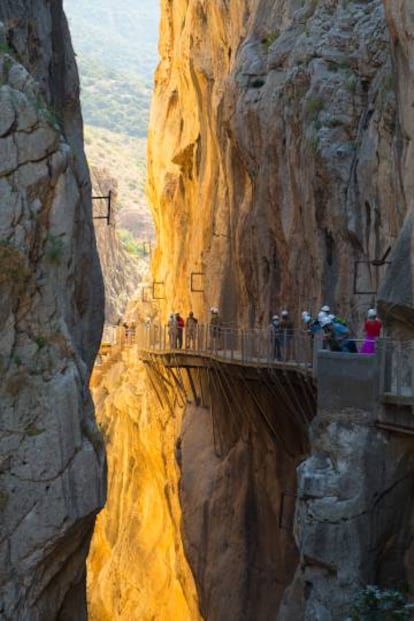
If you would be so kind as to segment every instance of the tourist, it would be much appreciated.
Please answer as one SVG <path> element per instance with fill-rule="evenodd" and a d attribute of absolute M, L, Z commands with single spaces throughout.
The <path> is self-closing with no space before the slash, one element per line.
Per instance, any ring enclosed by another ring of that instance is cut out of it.
<path fill-rule="evenodd" d="M 214 307 L 210 309 L 211 316 L 210 317 L 210 345 L 211 349 L 216 350 L 220 348 L 220 331 L 221 333 L 220 326 L 221 322 L 219 314 L 219 309 Z"/>
<path fill-rule="evenodd" d="M 197 330 L 198 321 L 195 317 L 193 311 L 190 312 L 186 320 L 185 326 L 186 332 L 186 349 L 190 348 L 195 349 L 195 346 Z"/>
<path fill-rule="evenodd" d="M 280 361 L 282 357 L 281 355 L 280 336 L 280 321 L 278 315 L 273 315 L 271 321 L 269 328 L 270 347 L 271 359 Z"/>
<path fill-rule="evenodd" d="M 285 361 L 291 359 L 292 349 L 293 323 L 290 318 L 289 313 L 286 309 L 281 312 L 280 331 L 280 340 L 283 353 L 283 358 Z"/>
<path fill-rule="evenodd" d="M 184 320 L 181 316 L 180 313 L 176 313 L 175 317 L 176 321 L 176 329 L 177 339 L 176 346 L 180 349 L 182 348 L 183 342 L 183 335 L 185 324 Z"/>
<path fill-rule="evenodd" d="M 376 340 L 380 335 L 382 327 L 381 321 L 377 318 L 377 314 L 376 309 L 370 308 L 367 314 L 367 318 L 364 324 L 364 331 L 365 337 L 362 345 L 360 351 L 361 354 L 374 354 L 376 347 Z"/>
<path fill-rule="evenodd" d="M 169 342 L 170 349 L 175 349 L 177 345 L 177 328 L 176 315 L 172 312 L 169 317 L 168 323 L 167 326 L 168 330 Z"/>

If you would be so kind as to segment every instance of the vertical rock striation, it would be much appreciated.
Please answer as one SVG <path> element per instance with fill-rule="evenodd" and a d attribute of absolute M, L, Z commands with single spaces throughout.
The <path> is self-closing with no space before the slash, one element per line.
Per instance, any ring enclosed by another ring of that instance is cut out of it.
<path fill-rule="evenodd" d="M 413 251 L 414 183 L 412 173 L 414 162 L 413 140 L 414 136 L 414 111 L 413 106 L 414 88 L 413 47 L 412 31 L 414 16 L 411 4 L 404 0 L 390 1 L 384 0 L 386 16 L 389 25 L 394 72 L 398 99 L 398 122 L 396 158 L 397 169 L 401 181 L 402 191 L 399 201 L 399 209 L 406 215 L 398 241 L 391 257 L 392 263 L 379 293 L 379 299 L 383 315 L 391 326 L 394 333 L 406 336 L 412 336 L 414 328 L 414 314 Z"/>
<path fill-rule="evenodd" d="M 168 310 L 193 308 L 203 320 L 210 305 L 219 306 L 224 320 L 252 326 L 267 325 L 271 313 L 285 305 L 295 310 L 297 321 L 303 307 L 315 311 L 323 300 L 359 325 L 367 307 L 374 303 L 381 282 L 381 302 L 389 317 L 399 315 L 411 331 L 412 293 L 411 275 L 412 181 L 410 176 L 412 119 L 411 10 L 407 2 L 354 2 L 334 0 L 217 2 L 175 0 L 162 3 L 160 62 L 156 75 L 150 130 L 148 190 L 154 213 L 158 244 L 153 265 L 153 280 L 164 283 L 165 301 L 160 303 L 166 317 Z M 393 575 L 405 574 L 404 562 L 393 553 L 400 521 L 391 516 L 390 504 L 410 492 L 411 449 L 372 428 L 372 418 L 363 411 L 347 421 L 345 412 L 327 412 L 322 409 L 311 430 L 311 456 L 299 469 L 299 502 L 297 540 L 304 575 L 292 584 L 292 596 L 281 612 L 285 619 L 342 619 L 357 588 L 367 580 L 384 580 L 389 564 L 399 566 Z M 183 450 L 199 459 L 182 461 L 184 539 L 199 589 L 202 610 L 209 618 L 269 619 L 269 611 L 248 609 L 254 596 L 240 575 L 235 590 L 219 587 L 227 583 L 227 542 L 220 527 L 229 505 L 246 511 L 259 483 L 252 477 L 245 489 L 238 480 L 240 464 L 254 462 L 252 447 L 242 442 L 236 458 L 230 454 L 217 461 L 206 438 L 202 453 L 197 426 L 189 413 L 187 439 L 183 435 Z M 376 531 L 368 543 L 357 537 L 350 564 L 336 567 L 331 559 L 344 553 L 343 542 L 354 538 L 360 532 Z M 223 494 L 223 471 L 246 491 L 246 503 L 230 502 L 234 489 Z M 408 546 L 410 506 L 407 502 L 402 539 Z M 189 287 L 193 273 L 202 273 L 200 292 Z M 385 476 L 373 489 L 374 463 Z M 197 476 L 197 467 L 203 472 L 202 485 L 185 486 Z M 387 513 L 378 528 L 372 528 L 378 511 Z M 391 270 L 379 261 L 392 250 Z M 210 554 L 216 542 L 206 541 L 206 533 L 217 533 L 217 548 Z M 307 483 L 316 493 L 315 499 L 305 499 Z M 276 446 L 272 458 L 273 467 L 282 461 Z M 271 518 L 264 509 L 257 530 Z M 274 597 L 270 584 L 262 599 Z M 358 482 L 353 477 L 354 467 L 359 471 Z M 374 499 L 385 497 L 385 506 Z"/>
<path fill-rule="evenodd" d="M 108 503 L 98 518 L 88 561 L 88 585 L 89 617 L 91 621 L 169 620 L 198 621 L 200 617 L 194 580 L 185 557 L 180 534 L 181 512 L 178 497 L 178 470 L 175 458 L 175 444 L 181 421 L 182 410 L 177 407 L 176 412 L 161 406 L 138 358 L 137 348 L 132 346 L 121 351 L 113 352 L 110 360 L 94 370 L 93 389 L 98 419 L 107 441 L 108 449 Z"/>
<path fill-rule="evenodd" d="M 396 238 L 406 212 L 395 155 L 396 102 L 388 33 L 381 0 L 366 3 L 329 1 L 300 3 L 279 1 L 218 3 L 213 8 L 203 1 L 184 3 L 178 0 L 163 3 L 160 49 L 162 57 L 156 76 L 151 122 L 148 184 L 160 246 L 154 262 L 154 279 L 163 282 L 170 305 L 193 306 L 202 317 L 209 305 L 219 305 L 225 320 L 266 325 L 273 310 L 287 305 L 299 312 L 305 307 L 315 310 L 323 299 L 358 320 L 370 299 L 358 291 L 376 291 L 384 269 L 357 262 L 381 258 Z M 203 295 L 191 291 L 188 285 L 191 272 L 203 272 Z"/>
<path fill-rule="evenodd" d="M 83 152 L 78 76 L 61 2 L 17 2 L 6 0 L 0 4 L 1 33 L 0 54 L 0 290 L 2 302 L 0 312 L 0 616 L 4 620 L 86 619 L 85 580 L 85 561 L 96 514 L 104 502 L 104 450 L 94 417 L 94 410 L 88 387 L 90 371 L 99 344 L 103 315 L 102 284 L 91 219 L 89 174 Z"/>

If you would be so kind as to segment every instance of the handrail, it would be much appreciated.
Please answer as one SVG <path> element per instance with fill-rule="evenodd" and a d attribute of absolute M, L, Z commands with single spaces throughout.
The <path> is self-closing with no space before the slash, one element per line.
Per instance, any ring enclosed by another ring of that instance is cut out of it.
<path fill-rule="evenodd" d="M 282 363 L 303 368 L 311 368 L 314 358 L 312 337 L 305 330 L 294 330 L 289 333 L 282 331 L 278 339 L 273 338 L 269 329 L 249 328 L 233 328 L 226 326 L 219 326 L 212 324 L 200 324 L 195 328 L 176 330 L 157 324 L 148 326 L 140 325 L 133 335 L 128 335 L 124 337 L 143 350 L 167 353 L 185 353 L 193 355 L 202 355 L 230 361 L 257 363 L 269 365 Z"/>
<path fill-rule="evenodd" d="M 317 355 L 319 350 L 326 348 L 322 332 L 312 336 L 304 330 L 293 330 L 289 333 L 282 333 L 277 341 L 273 338 L 269 329 L 257 328 L 233 328 L 228 326 L 209 324 L 198 324 L 196 328 L 185 328 L 181 331 L 169 329 L 167 325 L 154 324 L 148 325 L 142 324 L 137 327 L 109 326 L 104 329 L 102 346 L 115 345 L 122 346 L 135 345 L 141 350 L 150 352 L 200 355 L 243 364 L 254 363 L 269 366 L 278 366 L 295 367 L 308 370 L 317 376 Z M 377 340 L 379 384 L 379 394 L 414 399 L 414 340 L 401 340 L 383 337 Z M 363 339 L 353 339 L 358 347 Z"/>

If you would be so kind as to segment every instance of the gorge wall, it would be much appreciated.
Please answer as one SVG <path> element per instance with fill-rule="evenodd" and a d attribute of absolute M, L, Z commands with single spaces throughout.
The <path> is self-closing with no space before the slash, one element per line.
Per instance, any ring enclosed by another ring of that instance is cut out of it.
<path fill-rule="evenodd" d="M 156 73 L 150 129 L 148 194 L 153 208 L 158 244 L 152 266 L 154 280 L 160 284 L 157 312 L 164 322 L 171 310 L 192 310 L 204 322 L 210 306 L 219 306 L 224 322 L 247 326 L 266 326 L 272 313 L 288 306 L 297 322 L 304 307 L 314 312 L 324 301 L 359 325 L 367 308 L 377 300 L 388 328 L 395 334 L 412 334 L 412 178 L 412 10 L 407 1 L 301 0 L 245 0 L 226 2 L 163 0 L 159 67 Z M 135 548 L 150 577 L 160 571 L 158 554 L 164 550 L 164 583 L 177 584 L 174 576 L 187 576 L 180 593 L 182 619 L 267 621 L 271 618 L 340 621 L 349 613 L 357 589 L 369 582 L 411 581 L 413 441 L 399 439 L 374 427 L 370 406 L 335 408 L 321 402 L 304 447 L 289 458 L 278 442 L 257 433 L 257 424 L 233 440 L 223 453 L 216 454 L 211 413 L 193 404 L 175 404 L 176 422 L 161 441 L 163 460 L 159 474 L 168 489 L 154 499 L 147 474 L 142 475 L 146 512 L 156 507 L 172 537 L 155 547 L 156 538 L 135 527 L 135 474 L 117 476 L 119 455 L 124 455 L 134 474 L 138 466 L 150 473 L 157 460 L 148 447 L 157 443 L 149 438 L 141 451 L 143 430 L 163 419 L 161 403 L 142 406 L 132 395 L 153 391 L 151 381 L 141 389 L 136 361 L 129 371 L 115 359 L 106 369 L 117 390 L 100 378 L 97 385 L 100 416 L 114 460 L 109 491 L 109 506 L 120 496 L 120 487 L 129 489 L 121 513 L 102 514 L 92 550 L 91 608 L 102 618 L 146 617 L 139 601 L 154 591 L 153 582 L 142 575 L 142 592 L 137 585 L 139 569 L 135 567 L 133 586 L 125 576 L 124 550 Z M 297 495 L 295 535 L 280 530 L 283 490 Z M 124 433 L 118 426 L 124 417 L 126 429 L 137 428 L 125 451 Z M 160 620 L 169 616 L 164 594 L 157 593 Z M 118 607 L 105 593 L 118 575 L 116 600 L 124 603 Z M 234 415 L 229 402 L 222 409 L 223 421 Z M 370 262 L 388 255 L 391 267 Z M 274 401 L 272 414 L 282 416 L 280 403 Z M 150 619 L 154 603 L 144 598 Z M 246 400 L 244 413 L 249 420 L 253 414 Z M 196 274 L 198 286 L 191 289 L 191 276 Z M 180 560 L 174 573 L 177 545 Z"/>
<path fill-rule="evenodd" d="M 3 0 L 0 5 L 0 289 L 0 403 L 0 617 L 5 620 L 86 619 L 85 561 L 96 514 L 105 501 L 105 460 L 102 439 L 94 418 L 94 409 L 88 387 L 91 368 L 99 345 L 103 318 L 103 289 L 91 218 L 90 179 L 84 155 L 77 69 L 61 2 Z"/>
<path fill-rule="evenodd" d="M 91 167 L 92 192 L 94 197 L 108 197 L 111 191 L 110 205 L 107 198 L 95 200 L 93 212 L 95 220 L 95 233 L 105 289 L 105 324 L 114 326 L 124 315 L 129 301 L 137 296 L 139 284 L 148 273 L 148 265 L 144 260 L 140 260 L 127 252 L 117 234 L 119 215 L 116 210 L 117 200 L 117 180 L 110 175 L 106 169 Z M 105 219 L 108 215 L 109 210 L 109 222 Z"/>

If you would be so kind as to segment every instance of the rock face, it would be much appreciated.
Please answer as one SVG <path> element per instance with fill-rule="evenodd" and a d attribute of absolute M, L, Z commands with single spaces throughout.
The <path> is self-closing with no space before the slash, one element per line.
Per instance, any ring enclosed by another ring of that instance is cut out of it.
<path fill-rule="evenodd" d="M 161 62 L 156 75 L 150 137 L 149 192 L 155 215 L 159 247 L 154 263 L 154 279 L 165 283 L 165 295 L 172 307 L 193 307 L 202 318 L 210 305 L 219 306 L 225 320 L 265 326 L 274 311 L 286 305 L 295 310 L 297 321 L 303 307 L 315 311 L 323 300 L 358 322 L 374 296 L 385 267 L 374 267 L 365 262 L 382 257 L 397 237 L 407 209 L 400 186 L 397 157 L 395 80 L 391 62 L 389 36 L 380 0 L 368 3 L 323 1 L 319 2 L 247 2 L 219 3 L 213 10 L 203 1 L 165 3 L 161 23 Z M 202 272 L 202 294 L 189 290 L 191 272 Z"/>
<path fill-rule="evenodd" d="M 156 77 L 151 120 L 148 188 L 159 241 L 152 267 L 161 318 L 171 310 L 193 310 L 203 322 L 210 306 L 219 306 L 224 321 L 249 326 L 266 325 L 273 312 L 287 305 L 298 323 L 301 310 L 315 311 L 323 301 L 348 316 L 357 328 L 367 308 L 379 299 L 385 320 L 397 331 L 412 334 L 412 129 L 412 10 L 407 0 L 358 2 L 350 0 L 236 0 L 229 2 L 166 0 L 162 3 L 160 62 Z M 212 418 L 203 410 L 187 406 L 182 427 L 180 417 L 163 454 L 170 460 L 174 439 L 179 466 L 184 547 L 195 579 L 201 614 L 210 621 L 266 621 L 270 619 L 340 621 L 349 613 L 356 590 L 370 581 L 407 580 L 412 577 L 412 443 L 374 428 L 375 412 L 367 405 L 345 409 L 322 402 L 310 430 L 308 459 L 303 453 L 297 475 L 296 550 L 291 537 L 282 542 L 280 494 L 286 481 L 294 488 L 293 468 L 278 444 L 242 436 L 221 454 L 215 454 Z M 122 573 L 123 515 L 106 517 L 92 559 L 93 575 L 111 582 Z M 98 618 L 122 618 L 122 612 L 102 593 L 93 594 Z M 160 477 L 172 477 L 169 489 L 177 491 L 177 474 L 163 464 Z M 152 417 L 144 408 L 136 436 Z M 128 583 L 116 597 L 126 602 L 131 589 Z M 111 421 L 110 439 L 124 436 Z M 119 497 L 119 484 L 114 474 L 110 492 Z M 222 417 L 225 422 L 234 412 L 224 403 Z M 121 484 L 128 489 L 136 484 L 127 476 Z M 181 543 L 176 520 L 171 528 Z M 280 415 L 280 402 L 274 401 L 274 413 Z M 390 269 L 380 260 L 386 257 L 392 261 Z M 183 620 L 191 608 L 183 608 Z"/>
<path fill-rule="evenodd" d="M 102 441 L 94 419 L 94 410 L 88 387 L 90 371 L 99 343 L 103 317 L 103 290 L 91 219 L 90 180 L 82 148 L 82 127 L 78 97 L 78 77 L 61 3 L 6 1 L 0 7 L 1 32 L 0 53 L 0 295 L 0 397 L 1 407 L 0 430 L 0 617 L 6 620 L 85 619 L 85 560 L 96 514 L 104 502 L 105 461 Z"/>
<path fill-rule="evenodd" d="M 394 333 L 412 337 L 414 326 L 413 308 L 414 304 L 413 281 L 413 229 L 414 183 L 411 171 L 413 164 L 414 114 L 412 105 L 414 93 L 414 72 L 412 64 L 413 42 L 411 35 L 414 17 L 410 3 L 403 0 L 394 2 L 383 0 L 390 31 L 392 51 L 399 105 L 398 110 L 398 130 L 396 144 L 396 160 L 402 188 L 401 204 L 406 217 L 396 245 L 391 257 L 392 261 L 387 278 L 383 281 L 379 296 L 382 312 Z"/>
<path fill-rule="evenodd" d="M 185 557 L 180 536 L 181 511 L 178 499 L 178 468 L 174 457 L 177 432 L 181 423 L 181 411 L 178 407 L 175 413 L 159 402 L 140 362 L 136 348 L 132 346 L 112 353 L 111 359 L 95 369 L 93 377 L 93 390 L 98 419 L 108 445 L 108 503 L 98 518 L 88 562 L 88 608 L 90 621 L 139 620 L 156 619 L 160 621 L 175 619 L 182 621 L 198 621 L 200 617 L 194 580 Z"/>
<path fill-rule="evenodd" d="M 108 214 L 108 204 L 106 200 L 96 201 L 93 214 L 101 219 L 94 219 L 97 245 L 105 288 L 105 323 L 115 325 L 120 317 L 124 316 L 128 301 L 136 296 L 139 283 L 148 271 L 148 265 L 142 260 L 135 258 L 125 250 L 116 232 L 118 221 L 117 215 L 114 211 L 116 206 L 117 182 L 104 170 L 92 167 L 91 172 L 93 195 L 107 197 L 110 190 L 112 199 L 109 226 L 107 220 L 103 219 Z"/>
<path fill-rule="evenodd" d="M 267 325 L 271 313 L 285 306 L 291 308 L 297 322 L 304 307 L 314 312 L 323 301 L 348 316 L 357 329 L 367 308 L 375 302 L 381 284 L 380 300 L 385 318 L 405 323 L 405 333 L 412 333 L 412 215 L 411 136 L 414 126 L 412 117 L 411 10 L 408 2 L 299 1 L 217 2 L 163 2 L 160 45 L 161 61 L 156 76 L 151 119 L 148 190 L 154 213 L 158 242 L 152 275 L 163 291 L 162 311 L 192 309 L 205 321 L 208 307 L 218 306 L 225 321 L 252 326 Z M 347 421 L 345 412 L 325 412 L 323 404 L 311 432 L 311 456 L 299 469 L 299 486 L 322 484 L 311 502 L 298 503 L 297 545 L 304 576 L 296 578 L 280 612 L 284 619 L 342 619 L 357 588 L 369 580 L 385 581 L 390 564 L 399 565 L 393 576 L 411 573 L 409 568 L 386 549 L 394 549 L 400 522 L 389 516 L 392 506 L 407 492 L 412 450 L 376 431 L 363 412 Z M 227 585 L 226 541 L 220 524 L 233 504 L 223 491 L 220 472 L 237 481 L 240 464 L 251 460 L 251 448 L 246 442 L 236 460 L 226 454 L 218 464 L 206 439 L 202 451 L 196 423 L 190 423 L 186 450 L 200 459 L 182 461 L 182 485 L 203 473 L 201 482 L 183 499 L 185 545 L 197 581 L 201 609 L 208 619 L 269 619 L 269 611 L 249 609 L 253 595 L 240 575 L 235 588 L 212 589 L 211 585 Z M 356 550 L 347 568 L 332 565 L 352 537 Z M 246 498 L 254 496 L 260 483 L 250 478 Z M 403 523 L 404 545 L 409 545 L 409 518 Z M 278 604 L 270 588 L 262 597 L 273 601 L 276 616 Z M 377 471 L 374 464 L 385 474 L 379 485 L 372 484 Z M 256 532 L 271 518 L 264 508 Z M 358 532 L 375 530 L 368 544 Z M 205 541 L 205 532 L 217 533 L 217 542 Z M 331 496 L 342 498 L 344 486 L 346 500 L 333 506 Z M 382 560 L 369 549 L 371 544 L 384 552 Z M 377 510 L 388 514 L 376 528 Z M 385 257 L 392 261 L 390 270 L 380 261 Z M 206 524 L 212 506 L 215 522 Z M 233 502 L 242 512 L 249 504 Z M 189 287 L 195 275 L 199 287 Z M 199 517 L 205 500 L 204 519 Z M 360 475 L 354 482 L 354 467 Z"/>

